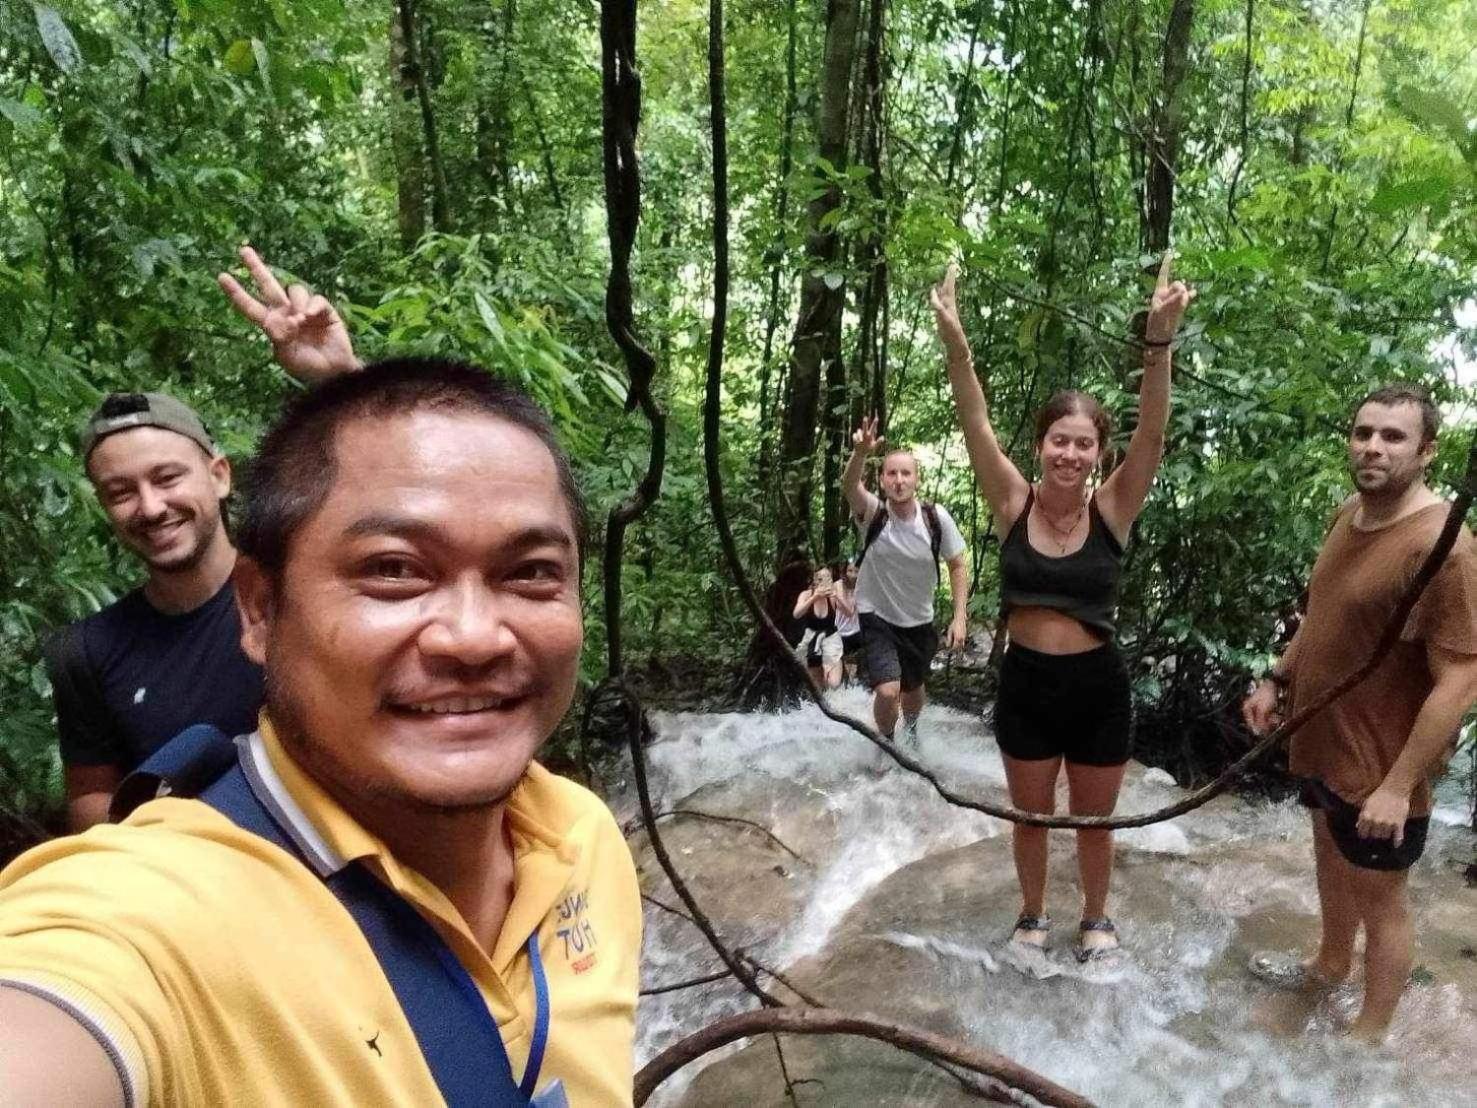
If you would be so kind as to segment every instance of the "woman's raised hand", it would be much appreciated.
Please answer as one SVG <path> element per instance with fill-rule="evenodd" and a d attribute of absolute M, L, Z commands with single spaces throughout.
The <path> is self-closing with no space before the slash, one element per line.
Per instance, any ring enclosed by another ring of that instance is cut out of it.
<path fill-rule="evenodd" d="M 950 263 L 942 280 L 930 291 L 930 304 L 934 311 L 939 335 L 949 357 L 969 358 L 969 348 L 959 316 L 956 291 L 958 268 L 957 263 Z"/>
<path fill-rule="evenodd" d="M 1151 297 L 1150 309 L 1145 328 L 1145 342 L 1162 346 L 1173 340 L 1187 307 L 1196 295 L 1196 291 L 1182 281 L 1170 281 L 1170 271 L 1173 253 L 1167 250 L 1161 263 L 1155 288 Z"/>
<path fill-rule="evenodd" d="M 217 281 L 238 313 L 261 329 L 270 342 L 276 359 L 294 378 L 308 385 L 359 368 L 347 327 L 329 300 L 296 283 L 285 290 L 271 270 L 250 246 L 240 248 L 240 256 L 256 287 L 260 299 L 249 294 L 231 274 L 222 272 Z"/>
<path fill-rule="evenodd" d="M 885 438 L 878 434 L 879 428 L 879 419 L 876 415 L 864 418 L 852 437 L 854 449 L 868 455 L 877 447 L 885 443 Z"/>

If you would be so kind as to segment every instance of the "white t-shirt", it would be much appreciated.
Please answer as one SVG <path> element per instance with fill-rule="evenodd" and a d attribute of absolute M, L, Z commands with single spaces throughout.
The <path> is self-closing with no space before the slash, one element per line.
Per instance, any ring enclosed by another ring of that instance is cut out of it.
<path fill-rule="evenodd" d="M 837 633 L 844 637 L 858 633 L 860 629 L 859 618 L 854 609 L 852 615 L 846 615 L 838 604 L 836 608 L 836 621 Z M 850 598 L 855 604 L 855 595 Z M 842 585 L 838 587 L 844 588 L 846 586 Z"/>
<path fill-rule="evenodd" d="M 856 587 L 856 606 L 859 613 L 873 613 L 894 626 L 911 627 L 933 622 L 935 593 L 938 580 L 927 525 L 920 502 L 916 502 L 912 520 L 901 520 L 891 515 L 866 554 L 861 566 Z M 963 553 L 966 548 L 964 540 L 951 516 L 941 504 L 936 507 L 940 528 L 940 559 L 944 562 Z M 869 521 L 882 506 L 874 500 L 877 505 L 864 522 L 857 522 L 858 529 L 864 541 Z"/>

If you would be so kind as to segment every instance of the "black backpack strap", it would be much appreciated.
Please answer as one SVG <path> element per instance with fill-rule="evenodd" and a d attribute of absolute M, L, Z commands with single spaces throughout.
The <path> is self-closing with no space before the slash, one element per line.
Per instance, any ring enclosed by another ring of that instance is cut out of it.
<path fill-rule="evenodd" d="M 920 504 L 929 536 L 937 583 L 941 580 L 941 573 L 939 564 L 942 536 L 941 522 L 939 517 L 937 504 L 925 501 Z"/>
<path fill-rule="evenodd" d="M 880 534 L 886 525 L 889 517 L 885 501 L 879 499 L 878 508 L 876 512 L 868 523 L 864 536 L 862 546 L 855 563 L 859 569 L 870 547 Z"/>
<path fill-rule="evenodd" d="M 548 1000 L 535 938 L 528 943 L 540 1003 L 525 1090 L 516 1082 L 497 1025 L 469 974 L 430 923 L 359 861 L 325 874 L 316 852 L 299 838 L 247 756 L 246 737 L 234 741 L 212 725 L 196 725 L 164 745 L 122 783 L 114 802 L 114 818 L 126 816 L 136 805 L 157 796 L 194 797 L 216 809 L 241 828 L 273 843 L 316 873 L 354 919 L 374 953 L 402 1009 L 448 1108 L 527 1108 L 547 1035 Z"/>

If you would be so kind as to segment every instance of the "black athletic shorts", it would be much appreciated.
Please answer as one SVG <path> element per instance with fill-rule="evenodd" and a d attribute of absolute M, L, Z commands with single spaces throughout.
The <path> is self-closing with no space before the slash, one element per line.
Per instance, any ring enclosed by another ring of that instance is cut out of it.
<path fill-rule="evenodd" d="M 1004 656 L 994 718 L 995 734 L 1002 752 L 1017 760 L 1041 760 L 1060 757 L 1072 763 L 1111 767 L 1128 761 L 1133 719 L 1131 691 L 1126 667 L 1115 645 L 1109 643 L 1088 652 L 1060 655 L 1046 654 L 1011 643 Z"/>
<path fill-rule="evenodd" d="M 863 632 L 859 630 L 851 634 L 843 635 L 842 639 L 843 649 L 843 658 L 850 659 L 863 649 L 864 639 Z"/>
<path fill-rule="evenodd" d="M 1423 853 L 1428 831 L 1429 817 L 1409 818 L 1405 823 L 1401 846 L 1395 847 L 1392 839 L 1362 838 L 1357 831 L 1357 823 L 1361 808 L 1344 800 L 1317 778 L 1304 778 L 1298 799 L 1304 807 L 1324 811 L 1330 835 L 1342 856 L 1352 865 L 1366 869 L 1392 871 L 1409 869 Z"/>
<path fill-rule="evenodd" d="M 892 681 L 899 681 L 902 692 L 911 691 L 924 686 L 938 643 L 938 633 L 931 623 L 899 628 L 873 613 L 860 613 L 867 677 L 871 687 Z"/>

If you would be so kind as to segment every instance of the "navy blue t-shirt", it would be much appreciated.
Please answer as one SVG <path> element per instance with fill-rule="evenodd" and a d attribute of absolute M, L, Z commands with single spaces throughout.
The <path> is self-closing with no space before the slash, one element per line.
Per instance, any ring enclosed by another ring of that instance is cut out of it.
<path fill-rule="evenodd" d="M 243 654 L 233 583 L 229 579 L 211 599 L 187 613 L 166 614 L 151 606 L 140 588 L 74 626 L 90 681 L 68 680 L 52 658 L 52 678 L 63 762 L 78 765 L 116 765 L 128 773 L 166 741 L 193 724 L 210 723 L 231 735 L 254 732 L 264 696 L 263 671 Z"/>

